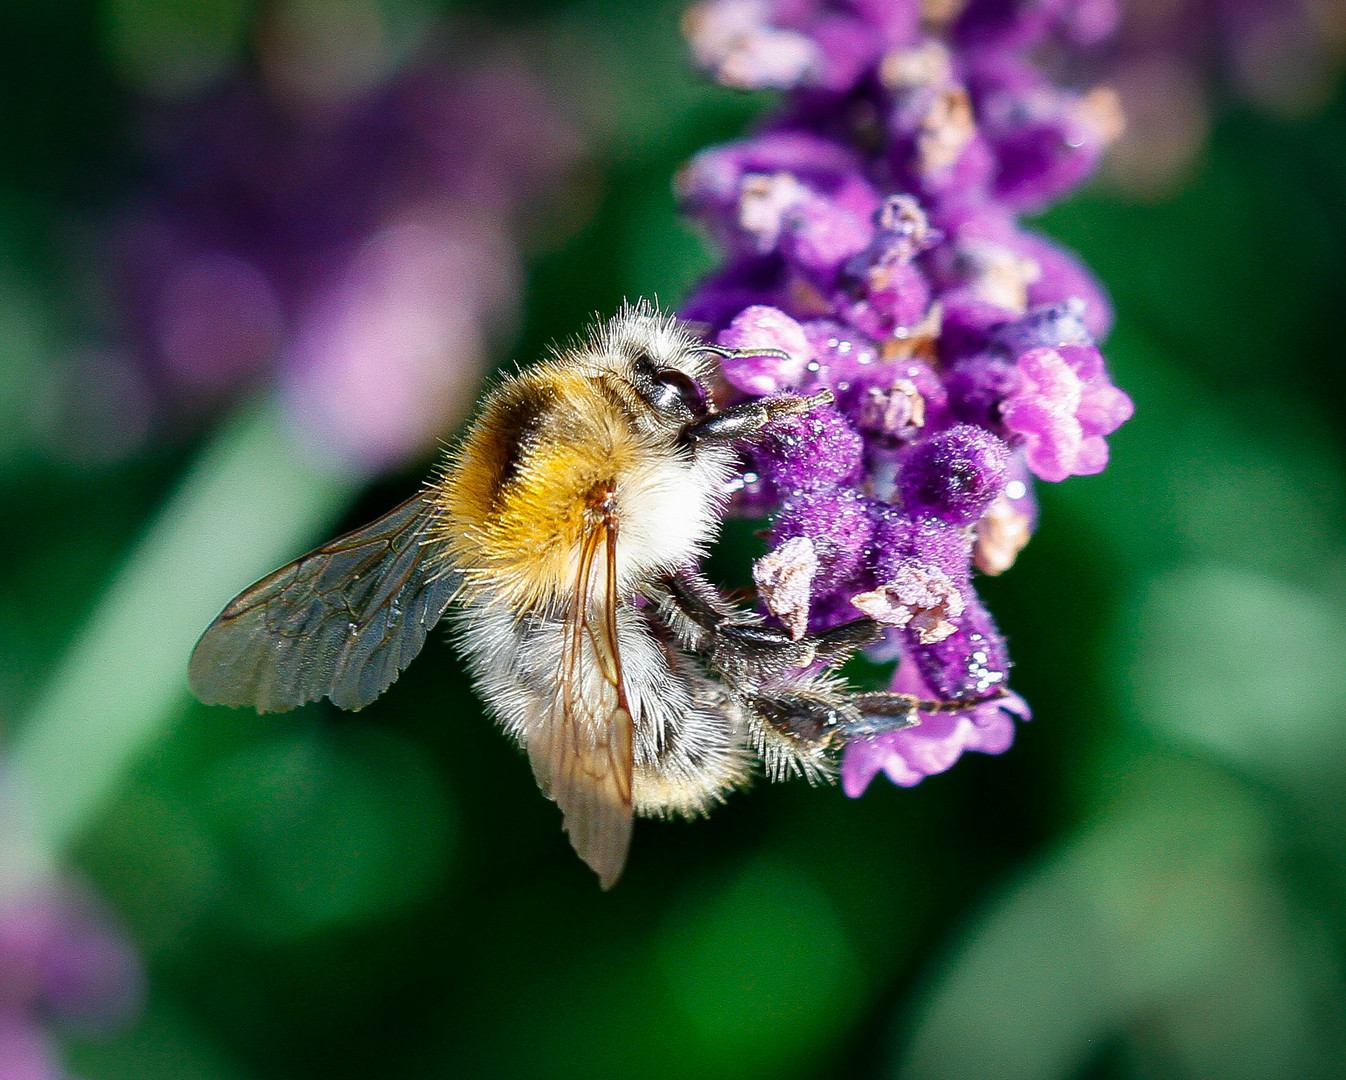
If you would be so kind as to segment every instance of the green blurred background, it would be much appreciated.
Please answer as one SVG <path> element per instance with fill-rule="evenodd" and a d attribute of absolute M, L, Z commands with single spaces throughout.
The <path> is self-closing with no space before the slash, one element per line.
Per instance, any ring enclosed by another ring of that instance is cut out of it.
<path fill-rule="evenodd" d="M 232 65 L 247 67 L 254 5 L 245 0 L 6 0 L 0 20 L 0 729 L 64 800 L 96 774 L 95 794 L 54 834 L 129 930 L 149 969 L 149 1001 L 136 1024 L 103 1038 L 64 1036 L 70 1069 L 88 1080 L 489 1077 L 695 1077 L 1228 1078 L 1346 1076 L 1346 444 L 1346 98 L 1338 91 L 1288 117 L 1219 96 L 1205 145 L 1181 174 L 1142 197 L 1104 181 L 1047 215 L 1040 227 L 1079 252 L 1111 290 L 1119 320 L 1104 350 L 1137 415 L 1113 437 L 1107 473 L 1040 487 L 1040 530 L 1010 573 L 979 585 L 1013 647 L 1016 685 L 1036 714 L 1004 757 L 975 756 L 907 791 L 878 780 L 860 800 L 797 783 L 758 787 L 697 824 L 640 823 L 626 877 L 606 895 L 570 851 L 523 758 L 484 720 L 450 644 L 438 635 L 384 699 L 356 716 L 318 705 L 279 718 L 198 706 L 185 693 L 185 649 L 166 676 L 182 685 L 133 746 L 73 759 L 24 729 L 125 562 L 230 422 L 217 419 L 118 456 L 93 459 L 62 443 L 49 416 L 71 351 L 91 349 L 115 317 L 86 257 L 89 236 L 141 183 L 135 129 L 144 102 L 185 95 Z M 672 307 L 715 257 L 676 217 L 669 179 L 696 149 L 740 132 L 771 103 L 702 85 L 685 64 L 676 4 L 547 1 L 426 7 L 386 0 L 384 15 L 511 34 L 569 109 L 588 146 L 586 163 L 530 237 L 520 333 L 491 363 L 531 357 L 627 297 L 655 296 Z M 276 542 L 281 555 L 380 513 L 416 489 L 427 461 L 349 493 L 290 479 L 278 457 L 276 489 L 311 491 L 313 503 Z M 760 546 L 753 523 L 731 522 L 710 569 L 725 584 L 741 583 Z M 141 641 L 125 641 L 125 659 L 97 671 L 107 695 L 140 678 Z M 247 581 L 212 583 L 217 603 Z"/>

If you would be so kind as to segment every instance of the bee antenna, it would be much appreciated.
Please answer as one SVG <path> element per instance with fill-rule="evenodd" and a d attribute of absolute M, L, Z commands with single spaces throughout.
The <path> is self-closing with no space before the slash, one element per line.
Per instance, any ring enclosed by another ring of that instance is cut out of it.
<path fill-rule="evenodd" d="M 756 348 L 751 347 L 739 348 L 731 348 L 714 343 L 702 342 L 696 347 L 700 350 L 713 353 L 725 359 L 733 359 L 745 357 L 775 357 L 787 361 L 792 359 L 791 355 L 783 349 L 766 347 Z"/>

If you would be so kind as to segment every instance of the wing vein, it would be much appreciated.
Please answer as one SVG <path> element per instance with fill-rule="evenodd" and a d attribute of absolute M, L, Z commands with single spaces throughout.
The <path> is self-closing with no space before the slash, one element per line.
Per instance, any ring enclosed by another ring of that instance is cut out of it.
<path fill-rule="evenodd" d="M 318 548 L 264 578 L 236 597 L 204 632 L 193 653 L 188 673 L 194 693 L 208 704 L 252 705 L 260 711 L 282 711 L 325 697 L 344 708 L 361 709 L 384 691 L 422 648 L 431 627 L 438 622 L 461 584 L 461 576 L 446 564 L 446 546 L 435 534 L 436 508 L 429 493 L 422 491 L 378 520 Z"/>

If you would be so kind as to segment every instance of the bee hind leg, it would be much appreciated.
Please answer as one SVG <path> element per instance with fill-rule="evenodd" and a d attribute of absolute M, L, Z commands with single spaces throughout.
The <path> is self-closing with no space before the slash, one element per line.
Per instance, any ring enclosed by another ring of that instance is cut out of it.
<path fill-rule="evenodd" d="M 878 693 L 850 693 L 830 683 L 815 681 L 779 691 L 755 695 L 747 702 L 754 716 L 786 738 L 830 750 L 839 749 L 856 738 L 867 738 L 918 725 L 921 706 L 932 704 L 904 694 Z"/>
<path fill-rule="evenodd" d="M 754 614 L 738 609 L 696 569 L 688 567 L 668 576 L 648 594 L 651 615 L 715 672 L 737 704 L 757 750 L 773 780 L 794 774 L 817 780 L 833 774 L 835 754 L 850 741 L 870 738 L 919 724 L 919 714 L 962 712 L 1003 696 L 1003 690 L 977 698 L 929 701 L 905 694 L 884 692 L 852 693 L 833 676 L 804 673 L 815 662 L 830 670 L 880 637 L 883 628 L 873 620 L 861 617 L 816 634 L 795 638 L 782 628 L 766 625 Z"/>
<path fill-rule="evenodd" d="M 920 713 L 959 713 L 1004 696 L 1002 692 L 975 698 L 961 698 L 948 701 L 927 701 L 908 694 L 882 692 L 852 693 L 826 679 L 814 679 L 779 691 L 759 693 L 746 699 L 744 706 L 753 723 L 755 742 L 772 780 L 795 774 L 814 780 L 832 775 L 835 757 L 848 743 L 920 725 Z"/>
<path fill-rule="evenodd" d="M 744 697 L 743 706 L 752 726 L 751 734 L 769 777 L 775 781 L 798 774 L 813 782 L 834 776 L 837 753 L 849 742 L 916 725 L 918 700 L 904 695 L 852 694 L 836 681 L 815 677 Z"/>
<path fill-rule="evenodd" d="M 940 701 L 922 699 L 913 695 L 890 692 L 868 692 L 847 694 L 845 705 L 857 715 L 839 721 L 836 725 L 834 738 L 842 743 L 859 738 L 868 738 L 920 724 L 920 714 L 951 713 L 962 713 L 1003 698 L 1005 691 L 997 690 L 985 695 Z"/>

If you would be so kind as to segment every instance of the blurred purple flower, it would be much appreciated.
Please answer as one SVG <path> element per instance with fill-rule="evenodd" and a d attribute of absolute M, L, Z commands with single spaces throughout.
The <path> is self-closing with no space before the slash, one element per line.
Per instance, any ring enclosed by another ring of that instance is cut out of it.
<path fill-rule="evenodd" d="M 7 1080 L 63 1080 L 66 1076 L 50 1032 L 53 1027 L 89 1034 L 105 1033 L 134 1020 L 144 997 L 144 973 L 126 938 L 113 927 L 108 916 L 88 893 L 69 884 L 45 884 L 8 896 L 0 909 L 0 1076 Z"/>
<path fill-rule="evenodd" d="M 1233 101 L 1246 102 L 1275 115 L 1301 115 L 1327 103 L 1346 66 L 1346 7 L 1334 0 L 1169 0 L 1163 3 L 1124 0 L 1120 25 L 1099 62 L 1117 91 L 1127 119 L 1126 129 L 1107 161 L 1107 176 L 1130 194 L 1142 197 L 1161 196 L 1190 175 L 1217 110 Z"/>
<path fill-rule="evenodd" d="M 684 306 L 684 315 L 708 322 L 723 346 L 783 350 L 789 357 L 740 354 L 723 361 L 724 380 L 740 396 L 832 390 L 836 403 L 777 425 L 748 451 L 738 504 L 746 512 L 774 514 L 770 550 L 754 570 L 764 604 L 796 636 L 866 614 L 892 628 L 876 655 L 900 656 L 897 689 L 943 700 L 1005 695 L 961 713 L 924 716 L 921 726 L 848 747 L 842 768 L 847 790 L 856 795 L 879 768 L 904 785 L 949 767 L 964 749 L 1003 752 L 1027 707 L 1007 689 L 1010 663 L 1005 641 L 973 588 L 973 569 L 1000 574 L 1012 564 L 1037 522 L 1031 481 L 1099 471 L 1106 462 L 1106 437 L 1131 414 L 1131 399 L 1111 384 L 1094 341 L 1110 327 L 1112 312 L 1101 287 L 1078 259 L 1022 226 L 1019 215 L 1047 207 L 1085 180 L 1122 127 L 1115 94 L 1105 88 L 1057 86 L 1038 65 L 1044 55 L 1068 61 L 1115 29 L 1119 13 L 1114 1 L 971 0 L 965 5 L 883 0 L 705 0 L 684 22 L 698 63 L 726 85 L 785 89 L 784 105 L 759 134 L 698 153 L 678 178 L 683 205 L 725 249 L 727 262 Z"/>
<path fill-rule="evenodd" d="M 297 93 L 289 57 L 264 54 L 263 78 L 241 74 L 207 96 L 186 103 L 154 106 L 144 122 L 151 154 L 151 182 L 138 207 L 122 219 L 113 236 L 117 283 L 134 352 L 148 365 L 160 396 L 160 423 L 212 409 L 267 374 L 275 378 L 300 432 L 322 456 L 369 470 L 397 465 L 431 446 L 465 405 L 491 339 L 509 327 L 515 312 L 521 270 L 515 233 L 577 161 L 580 142 L 518 58 L 488 47 L 469 59 L 427 52 L 391 76 L 330 100 Z M 289 40 L 266 42 L 272 54 Z"/>

